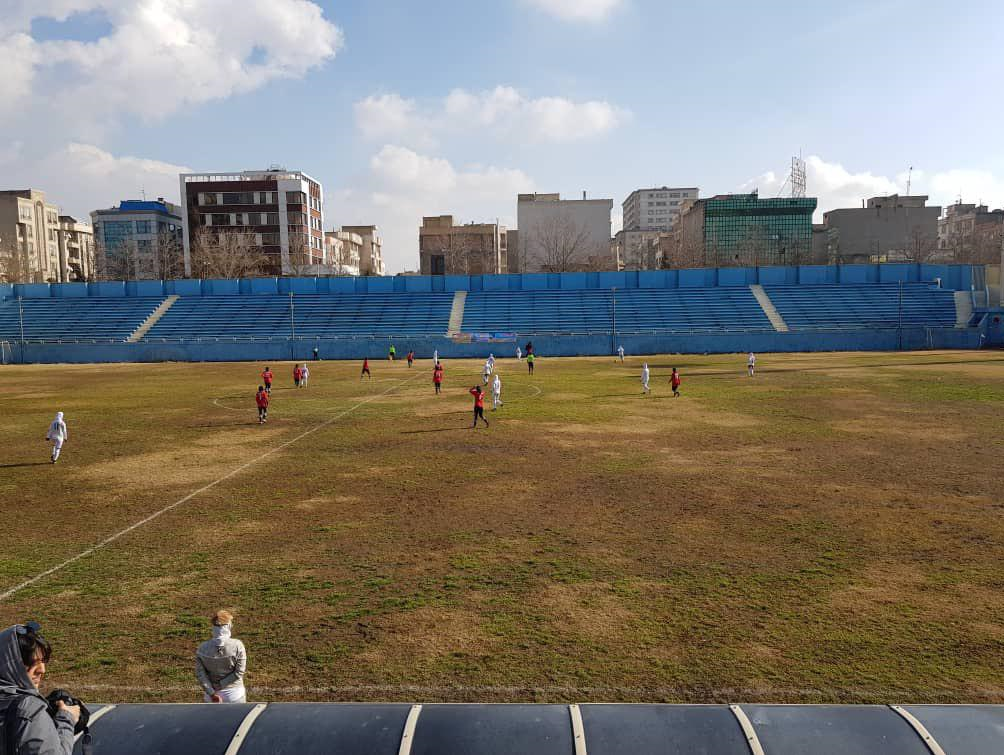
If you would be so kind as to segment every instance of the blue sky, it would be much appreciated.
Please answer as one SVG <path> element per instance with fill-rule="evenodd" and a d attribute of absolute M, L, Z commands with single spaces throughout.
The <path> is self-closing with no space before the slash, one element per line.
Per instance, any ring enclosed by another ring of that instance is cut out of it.
<path fill-rule="evenodd" d="M 913 165 L 913 188 L 943 205 L 959 198 L 1004 206 L 1004 149 L 999 141 L 1004 114 L 1004 26 L 995 0 L 977 0 L 955 8 L 926 0 L 703 2 L 632 0 L 470 0 L 466 2 L 253 0 L 0 0 L 0 54 L 8 63 L 0 88 L 0 173 L 6 188 L 34 185 L 67 211 L 79 215 L 140 193 L 177 199 L 177 171 L 251 169 L 277 163 L 307 171 L 325 184 L 327 225 L 378 223 L 385 237 L 385 256 L 392 272 L 417 267 L 417 229 L 423 214 L 453 214 L 463 221 L 499 220 L 513 225 L 516 192 L 536 190 L 614 198 L 616 230 L 620 203 L 633 188 L 660 185 L 699 186 L 703 195 L 756 188 L 771 196 L 780 190 L 792 155 L 801 152 L 809 161 L 809 194 L 820 197 L 820 210 L 859 205 L 862 198 L 905 189 L 906 171 Z"/>

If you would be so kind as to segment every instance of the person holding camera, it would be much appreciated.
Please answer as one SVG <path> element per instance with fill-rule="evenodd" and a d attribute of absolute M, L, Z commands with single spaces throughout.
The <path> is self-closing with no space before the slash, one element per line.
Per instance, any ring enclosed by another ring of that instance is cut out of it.
<path fill-rule="evenodd" d="M 61 690 L 55 691 L 48 701 L 38 690 L 51 655 L 51 646 L 41 635 L 39 626 L 35 621 L 10 627 L 0 633 L 0 752 L 4 755 L 38 755 L 42 753 L 62 753 L 69 755 L 73 752 L 75 730 L 81 717 L 82 706 Z"/>
<path fill-rule="evenodd" d="M 204 691 L 204 701 L 216 703 L 246 703 L 246 693 L 243 680 L 246 671 L 247 661 L 245 648 L 242 642 L 231 637 L 233 616 L 229 611 L 219 610 L 211 617 L 213 638 L 202 643 L 197 650 L 196 659 L 196 675 L 200 685 Z"/>

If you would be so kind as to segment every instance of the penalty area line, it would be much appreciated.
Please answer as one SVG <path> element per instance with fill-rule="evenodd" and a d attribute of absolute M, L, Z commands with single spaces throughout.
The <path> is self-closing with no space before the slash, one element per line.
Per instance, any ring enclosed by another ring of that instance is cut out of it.
<path fill-rule="evenodd" d="M 92 546 L 64 561 L 0 593 L 0 603 L 26 588 L 109 545 L 124 536 L 134 531 L 225 481 L 235 476 L 266 458 L 296 443 L 306 437 L 330 425 L 364 405 L 405 385 L 419 376 L 418 374 L 367 398 L 311 428 L 244 463 L 214 481 L 207 484 L 125 528 L 109 536 Z"/>

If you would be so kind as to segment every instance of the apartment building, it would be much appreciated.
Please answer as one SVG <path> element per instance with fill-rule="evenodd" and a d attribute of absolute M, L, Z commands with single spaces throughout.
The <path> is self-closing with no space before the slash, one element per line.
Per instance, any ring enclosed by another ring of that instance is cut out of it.
<path fill-rule="evenodd" d="M 869 198 L 860 208 L 841 208 L 828 211 L 823 215 L 828 255 L 827 263 L 845 263 L 897 261 L 929 261 L 938 245 L 938 219 L 941 214 L 941 207 L 927 205 L 928 195 L 890 195 Z"/>
<path fill-rule="evenodd" d="M 123 200 L 116 206 L 91 212 L 94 240 L 98 253 L 98 263 L 104 276 L 119 278 L 156 279 L 180 277 L 185 272 L 183 251 L 182 208 L 160 197 L 156 201 L 138 200 Z"/>
<path fill-rule="evenodd" d="M 522 272 L 560 272 L 593 269 L 613 269 L 615 265 L 610 242 L 612 199 L 588 199 L 584 191 L 582 200 L 561 200 L 559 193 L 521 194 L 517 196 L 518 249 L 508 249 L 510 270 Z"/>
<path fill-rule="evenodd" d="M 275 166 L 266 170 L 220 173 L 180 174 L 185 273 L 198 275 L 199 271 L 192 269 L 193 248 L 197 256 L 199 243 L 211 244 L 223 234 L 234 234 L 248 239 L 248 245 L 267 260 L 265 273 L 288 275 L 323 263 L 325 254 L 323 223 L 323 189 L 321 184 L 303 172 Z"/>
<path fill-rule="evenodd" d="M 37 282 L 65 282 L 60 264 L 59 245 L 60 224 L 58 207 L 48 202 L 43 191 L 30 189 L 0 191 L 0 253 L 3 257 L 4 270 L 0 272 L 9 278 Z"/>
<path fill-rule="evenodd" d="M 990 211 L 987 205 L 965 204 L 959 202 L 944 208 L 944 215 L 938 219 L 937 226 L 938 249 L 947 261 L 985 263 L 993 263 L 1004 251 L 1004 208 Z"/>
<path fill-rule="evenodd" d="M 324 263 L 325 268 L 332 274 L 358 276 L 360 272 L 360 264 L 364 242 L 360 234 L 343 231 L 325 232 L 325 243 L 326 251 Z"/>
<path fill-rule="evenodd" d="M 95 245 L 92 226 L 68 215 L 59 215 L 58 250 L 61 282 L 94 280 L 95 275 Z"/>
<path fill-rule="evenodd" d="M 367 276 L 381 276 L 385 274 L 385 267 L 382 255 L 382 240 L 378 233 L 377 225 L 345 225 L 340 229 L 344 232 L 358 234 L 362 239 L 362 245 L 359 264 L 359 274 Z"/>
<path fill-rule="evenodd" d="M 679 217 L 681 206 L 684 201 L 698 199 L 699 189 L 695 187 L 672 188 L 664 186 L 662 187 L 635 190 L 622 202 L 623 218 L 623 229 L 630 231 L 644 231 L 667 232 L 671 230 Z"/>
<path fill-rule="evenodd" d="M 500 274 L 507 271 L 507 250 L 508 236 L 506 228 L 496 223 L 472 223 L 456 225 L 452 215 L 424 217 L 419 232 L 420 271 L 424 275 Z"/>

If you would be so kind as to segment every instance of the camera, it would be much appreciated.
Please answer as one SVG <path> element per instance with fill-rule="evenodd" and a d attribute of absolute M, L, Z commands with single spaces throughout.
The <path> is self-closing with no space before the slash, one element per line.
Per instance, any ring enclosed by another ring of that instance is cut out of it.
<path fill-rule="evenodd" d="M 49 714 L 54 717 L 60 711 L 57 703 L 61 701 L 69 706 L 79 706 L 80 714 L 75 726 L 74 733 L 79 734 L 86 731 L 88 725 L 90 713 L 81 700 L 72 696 L 67 690 L 61 689 L 55 689 L 47 695 L 48 708 Z"/>

